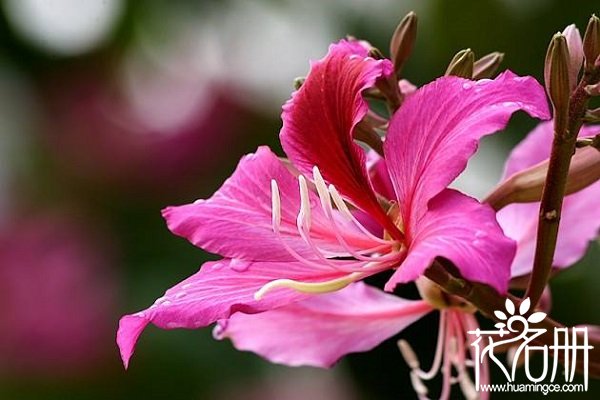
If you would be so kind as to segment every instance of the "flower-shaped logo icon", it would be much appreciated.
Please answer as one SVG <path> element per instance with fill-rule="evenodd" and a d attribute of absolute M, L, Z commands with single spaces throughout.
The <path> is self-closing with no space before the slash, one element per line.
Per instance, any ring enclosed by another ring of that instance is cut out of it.
<path fill-rule="evenodd" d="M 524 316 L 529 310 L 531 306 L 531 303 L 529 298 L 524 299 L 519 306 L 518 314 L 516 314 L 516 308 L 514 303 L 507 297 L 505 304 L 506 313 L 499 310 L 494 311 L 495 316 L 502 321 L 507 321 L 506 323 L 502 322 L 497 322 L 494 326 L 499 329 L 502 329 L 508 325 L 510 327 L 511 323 L 518 319 L 522 322 L 525 322 Z M 539 323 L 546 317 L 546 313 L 539 311 L 533 313 L 526 318 L 526 321 L 530 323 Z"/>

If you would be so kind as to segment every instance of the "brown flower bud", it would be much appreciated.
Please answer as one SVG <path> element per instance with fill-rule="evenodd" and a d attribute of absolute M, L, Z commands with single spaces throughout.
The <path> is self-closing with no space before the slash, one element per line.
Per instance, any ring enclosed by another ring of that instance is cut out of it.
<path fill-rule="evenodd" d="M 470 49 L 465 49 L 460 51 L 454 56 L 449 65 L 445 73 L 446 76 L 456 76 L 465 78 L 472 79 L 473 75 L 474 65 L 474 52 Z"/>
<path fill-rule="evenodd" d="M 547 160 L 513 175 L 496 187 L 492 192 L 484 201 L 492 206 L 495 210 L 499 210 L 505 206 L 512 203 L 523 203 L 540 201 L 543 188 L 548 168 L 549 161 Z M 600 151 L 594 147 L 592 142 L 592 145 L 577 149 L 575 154 L 572 158 L 568 174 L 566 189 L 566 195 L 576 192 L 600 180 Z"/>
<path fill-rule="evenodd" d="M 585 58 L 585 70 L 589 71 L 595 68 L 594 64 L 597 59 L 600 55 L 600 20 L 596 15 L 592 15 L 589 21 L 584 35 L 583 44 L 583 50 Z"/>
<path fill-rule="evenodd" d="M 504 57 L 504 53 L 496 52 L 492 52 L 482 57 L 474 63 L 473 72 L 473 79 L 477 79 L 490 78 L 495 74 L 499 67 Z"/>
<path fill-rule="evenodd" d="M 554 107 L 554 112 L 555 118 L 565 118 L 568 111 L 570 92 L 569 63 L 569 53 L 566 39 L 563 34 L 557 32 L 554 36 L 549 45 L 545 61 L 544 75 L 545 79 L 545 83 L 548 95 Z"/>
<path fill-rule="evenodd" d="M 391 58 L 393 62 L 396 75 L 399 79 L 402 68 L 412 52 L 416 38 L 417 28 L 417 15 L 413 12 L 409 12 L 398 25 L 393 34 L 390 43 L 390 50 Z"/>

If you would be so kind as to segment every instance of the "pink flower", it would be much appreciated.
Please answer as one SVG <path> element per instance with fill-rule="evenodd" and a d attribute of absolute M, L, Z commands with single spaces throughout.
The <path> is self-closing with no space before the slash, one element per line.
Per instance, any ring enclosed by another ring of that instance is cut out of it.
<path fill-rule="evenodd" d="M 326 57 L 314 63 L 304 84 L 284 107 L 281 143 L 291 163 L 283 162 L 264 146 L 242 159 L 234 173 L 210 199 L 166 209 L 164 215 L 171 230 L 207 251 L 222 255 L 223 260 L 205 264 L 199 272 L 170 289 L 147 310 L 121 318 L 117 340 L 126 367 L 140 333 L 150 322 L 162 328 L 196 328 L 227 319 L 237 312 L 253 314 L 281 308 L 304 299 L 314 302 L 321 301 L 314 294 L 336 291 L 377 272 L 396 269 L 384 288 L 390 292 L 397 284 L 416 280 L 437 256 L 452 260 L 466 279 L 487 284 L 504 293 L 507 288 L 515 245 L 502 233 L 491 208 L 447 187 L 464 169 L 480 138 L 503 128 L 514 111 L 524 110 L 534 117 L 548 118 L 548 109 L 543 90 L 534 79 L 505 72 L 494 80 L 471 81 L 455 77 L 440 78 L 411 94 L 392 118 L 384 146 L 386 173 L 394 190 L 393 199 L 383 199 L 370 181 L 365 151 L 353 140 L 353 130 L 369 110 L 361 93 L 392 74 L 392 66 L 388 60 L 374 60 L 360 42 L 342 41 L 331 46 Z M 383 228 L 380 234 L 371 233 L 357 218 L 359 213 L 350 209 L 360 210 L 361 219 L 376 221 Z M 375 344 L 367 340 L 356 349 Z"/>
<path fill-rule="evenodd" d="M 267 312 L 252 315 L 237 313 L 216 325 L 214 332 L 216 338 L 230 338 L 237 349 L 255 352 L 273 362 L 292 366 L 305 365 L 320 367 L 329 367 L 346 354 L 359 351 L 367 351 L 393 336 L 435 308 L 441 309 L 437 348 L 431 368 L 425 372 L 407 343 L 402 342 L 400 346 L 412 370 L 411 379 L 418 394 L 425 396 L 427 389 L 423 381 L 431 379 L 441 370 L 443 377 L 443 388 L 441 398 L 447 398 L 454 371 L 465 394 L 473 389 L 467 369 L 475 357 L 467 341 L 467 331 L 477 330 L 478 324 L 472 310 L 457 300 L 445 302 L 450 296 L 441 297 L 439 288 L 427 281 L 419 280 L 418 285 L 424 300 L 410 301 L 389 295 L 360 283 L 353 284 L 338 292 L 320 296 Z M 600 213 L 595 205 L 600 194 L 600 183 L 596 183 L 565 199 L 555 262 L 556 267 L 563 268 L 570 266 L 582 257 L 590 241 L 597 236 L 600 225 Z M 512 268 L 511 278 L 531 272 L 534 249 L 530 241 L 534 241 L 539 203 L 507 205 L 498 215 L 502 227 L 518 244 Z M 506 163 L 504 179 L 549 157 L 553 134 L 552 121 L 542 123 L 515 148 Z M 481 369 L 480 385 L 489 383 L 488 366 L 484 359 Z M 597 133 L 600 127 L 582 128 L 580 136 L 589 136 Z M 549 303 L 549 297 L 546 291 L 542 302 Z M 549 310 L 549 304 L 541 304 L 542 309 Z"/>

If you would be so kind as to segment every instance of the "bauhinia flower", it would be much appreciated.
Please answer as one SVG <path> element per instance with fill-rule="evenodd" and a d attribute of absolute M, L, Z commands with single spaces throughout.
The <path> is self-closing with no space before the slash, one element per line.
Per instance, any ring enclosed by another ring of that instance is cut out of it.
<path fill-rule="evenodd" d="M 416 282 L 423 300 L 411 301 L 387 294 L 375 288 L 357 282 L 338 292 L 308 299 L 275 310 L 253 315 L 237 313 L 219 323 L 214 330 L 215 338 L 230 338 L 237 349 L 255 352 L 273 362 L 292 366 L 305 365 L 327 368 L 348 353 L 369 350 L 393 336 L 434 309 L 440 310 L 438 337 L 433 363 L 428 370 L 423 370 L 419 361 L 409 344 L 401 340 L 399 346 L 411 369 L 411 380 L 418 395 L 426 396 L 428 392 L 425 382 L 441 372 L 443 376 L 441 398 L 448 398 L 452 383 L 459 384 L 466 398 L 473 398 L 475 391 L 468 368 L 476 362 L 472 340 L 466 333 L 479 327 L 473 308 L 459 299 L 442 293 L 441 289 L 423 277 Z M 595 205 L 600 194 L 600 181 L 565 198 L 561 227 L 555 260 L 556 267 L 565 268 L 577 262 L 583 256 L 590 241 L 597 237 L 600 226 L 600 212 Z M 511 277 L 515 278 L 531 272 L 535 248 L 534 243 L 539 203 L 509 205 L 498 214 L 501 225 L 509 237 L 517 241 L 517 251 L 512 266 Z M 552 141 L 553 128 L 551 121 L 542 123 L 534 130 L 513 150 L 506 163 L 503 180 L 548 158 Z M 489 384 L 488 361 L 485 357 L 480 367 L 480 385 Z M 597 133 L 600 127 L 584 127 L 580 133 L 582 137 Z M 549 303 L 548 292 L 541 303 Z M 540 304 L 541 309 L 547 310 L 549 305 Z M 480 391 L 479 396 L 483 398 L 488 394 Z"/>
<path fill-rule="evenodd" d="M 283 307 L 307 307 L 331 300 L 315 296 L 347 288 L 335 296 L 362 290 L 373 297 L 389 296 L 352 283 L 382 271 L 395 270 L 384 289 L 391 292 L 397 284 L 417 280 L 437 256 L 450 260 L 466 280 L 488 284 L 502 294 L 507 290 L 516 243 L 505 237 L 490 207 L 447 187 L 464 169 L 470 156 L 475 152 L 480 138 L 503 128 L 514 111 L 523 110 L 537 118 L 549 118 L 543 89 L 533 78 L 517 76 L 508 71 L 493 80 L 472 81 L 456 77 L 443 77 L 411 93 L 392 117 L 383 147 L 384 159 L 377 163 L 384 175 L 378 181 L 388 181 L 394 193 L 379 193 L 370 178 L 365 149 L 354 141 L 355 128 L 370 111 L 362 93 L 387 79 L 394 73 L 390 60 L 371 58 L 364 42 L 344 41 L 332 45 L 326 57 L 312 64 L 307 78 L 284 107 L 280 140 L 289 160 L 281 160 L 265 146 L 242 159 L 233 174 L 210 199 L 164 210 L 169 229 L 205 250 L 223 256 L 222 260 L 204 264 L 199 272 L 170 289 L 148 309 L 121 318 L 117 340 L 126 367 L 141 331 L 150 323 L 162 328 L 199 328 L 220 321 L 221 326 L 238 315 L 257 314 L 256 324 L 264 311 L 276 313 Z M 366 350 L 381 340 L 366 335 L 358 344 L 340 344 L 340 349 Z M 377 317 L 397 313 L 398 304 L 407 302 L 398 298 L 395 305 Z M 418 317 L 411 316 L 395 326 L 395 332 Z M 422 313 L 428 312 L 429 306 L 414 306 Z M 342 338 L 344 332 L 336 331 L 331 333 Z M 369 229 L 375 222 L 380 229 Z"/>

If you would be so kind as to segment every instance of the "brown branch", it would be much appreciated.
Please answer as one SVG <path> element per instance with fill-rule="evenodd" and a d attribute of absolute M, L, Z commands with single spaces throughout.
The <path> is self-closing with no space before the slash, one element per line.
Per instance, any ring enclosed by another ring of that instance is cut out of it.
<path fill-rule="evenodd" d="M 503 310 L 506 297 L 501 295 L 492 288 L 486 285 L 476 283 L 472 283 L 459 277 L 454 266 L 446 260 L 438 259 L 425 271 L 425 276 L 440 286 L 447 292 L 453 295 L 461 297 L 476 307 L 486 317 L 496 321 L 500 322 L 494 315 L 494 310 Z M 589 359 L 588 372 L 590 376 L 600 378 L 600 340 L 591 336 L 588 343 L 594 348 L 589 351 Z M 535 341 L 536 343 L 549 346 L 554 345 L 554 328 L 563 328 L 564 326 L 557 322 L 549 318 L 545 318 L 542 322 L 536 324 L 536 328 L 543 328 L 547 331 Z M 507 295 L 513 302 L 518 307 L 522 300 L 510 294 Z M 578 372 L 583 372 L 583 363 L 578 362 L 576 367 Z M 534 307 L 531 307 L 527 315 L 535 311 Z M 563 361 L 562 358 L 564 355 L 560 354 L 559 360 Z"/>
<path fill-rule="evenodd" d="M 577 136 L 582 125 L 588 101 L 590 96 L 585 90 L 586 86 L 596 83 L 600 77 L 600 69 L 585 75 L 570 97 L 567 119 L 560 113 L 555 114 L 555 132 L 550 159 L 541 201 L 535 256 L 531 277 L 525 296 L 531 298 L 532 308 L 536 305 L 547 283 L 551 269 L 555 250 L 562 206 L 571 158 L 575 151 Z"/>

